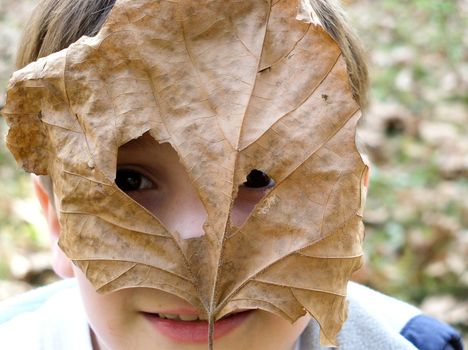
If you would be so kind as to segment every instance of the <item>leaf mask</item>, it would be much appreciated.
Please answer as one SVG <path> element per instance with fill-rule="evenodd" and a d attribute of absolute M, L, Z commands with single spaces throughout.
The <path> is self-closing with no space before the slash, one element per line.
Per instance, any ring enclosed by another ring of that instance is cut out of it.
<path fill-rule="evenodd" d="M 10 126 L 7 143 L 17 160 L 27 171 L 51 176 L 58 201 L 61 227 L 60 246 L 100 292 L 109 292 L 128 287 L 147 287 L 159 289 L 184 298 L 209 318 L 212 332 L 213 321 L 236 309 L 259 308 L 293 321 L 308 312 L 320 323 L 322 344 L 336 344 L 336 336 L 346 318 L 345 292 L 350 275 L 361 265 L 363 187 L 362 178 L 367 169 L 355 146 L 355 129 L 361 110 L 352 97 L 345 63 L 338 46 L 320 26 L 296 20 L 297 1 L 177 1 L 123 0 L 116 3 L 105 25 L 95 37 L 83 37 L 67 49 L 38 60 L 13 75 L 3 113 Z M 114 185 L 118 147 L 147 133 L 160 143 L 167 142 L 175 149 L 207 214 L 203 236 L 184 240 L 177 232 L 171 232 L 154 216 Z M 239 187 L 252 169 L 262 169 L 275 180 L 275 185 L 256 206 L 240 228 L 230 224 L 230 213 Z M 314 18 L 302 8 L 301 18 Z"/>

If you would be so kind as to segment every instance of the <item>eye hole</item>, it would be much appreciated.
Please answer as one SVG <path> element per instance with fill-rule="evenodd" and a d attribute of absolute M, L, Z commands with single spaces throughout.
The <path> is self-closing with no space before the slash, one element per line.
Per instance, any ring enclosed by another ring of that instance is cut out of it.
<path fill-rule="evenodd" d="M 154 188 L 154 183 L 145 176 L 139 172 L 135 170 L 129 169 L 118 169 L 116 173 L 116 177 L 115 182 L 118 187 L 125 192 L 129 192 L 147 189 Z"/>
<path fill-rule="evenodd" d="M 244 186 L 251 188 L 257 188 L 268 187 L 273 186 L 274 182 L 267 174 L 262 171 L 257 169 L 254 169 L 250 171 L 251 172 L 247 175 L 245 183 L 244 181 Z"/>

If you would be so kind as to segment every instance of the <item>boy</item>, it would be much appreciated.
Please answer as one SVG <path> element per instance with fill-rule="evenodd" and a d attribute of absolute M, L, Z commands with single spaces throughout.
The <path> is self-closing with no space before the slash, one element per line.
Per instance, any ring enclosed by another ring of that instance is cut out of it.
<path fill-rule="evenodd" d="M 75 277 L 77 281 L 56 285 L 12 304 L 8 309 L 27 308 L 20 316 L 7 316 L 0 333 L 9 348 L 32 349 L 202 349 L 208 346 L 221 349 L 319 349 L 321 344 L 335 345 L 337 337 L 342 349 L 412 349 L 428 339 L 423 334 L 415 338 L 412 333 L 423 322 L 441 339 L 431 338 L 431 346 L 460 348 L 452 331 L 419 315 L 419 310 L 355 285 L 349 286 L 350 314 L 346 324 L 346 286 L 350 276 L 361 264 L 362 215 L 368 171 L 354 145 L 354 131 L 366 90 L 366 69 L 357 43 L 337 6 L 330 1 L 233 1 L 174 2 L 129 0 L 115 3 L 108 1 L 43 1 L 31 24 L 32 41 L 22 44 L 19 67 L 46 55 L 17 73 L 12 79 L 4 112 L 11 127 L 7 143 L 24 169 L 53 179 L 35 180 L 35 187 L 53 236 L 54 268 L 61 277 Z M 20 340 L 18 330 L 30 329 L 30 336 Z M 368 311 L 377 305 L 382 309 L 378 314 Z"/>

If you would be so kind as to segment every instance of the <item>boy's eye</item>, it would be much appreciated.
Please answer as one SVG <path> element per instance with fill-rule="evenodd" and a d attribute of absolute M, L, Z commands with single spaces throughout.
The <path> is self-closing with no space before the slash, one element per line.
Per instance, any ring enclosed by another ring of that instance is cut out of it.
<path fill-rule="evenodd" d="M 154 186 L 151 180 L 150 180 L 139 172 L 135 170 L 127 169 L 118 169 L 116 173 L 116 177 L 115 182 L 118 187 L 124 192 L 128 192 L 140 190 L 153 188 Z"/>
<path fill-rule="evenodd" d="M 250 171 L 246 178 L 246 181 L 244 182 L 244 186 L 251 188 L 256 188 L 271 187 L 274 183 L 274 182 L 267 174 L 260 170 L 254 169 Z"/>

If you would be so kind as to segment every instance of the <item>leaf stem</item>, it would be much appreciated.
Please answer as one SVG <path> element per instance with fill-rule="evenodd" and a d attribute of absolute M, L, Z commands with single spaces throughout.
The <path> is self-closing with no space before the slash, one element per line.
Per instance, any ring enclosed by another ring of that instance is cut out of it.
<path fill-rule="evenodd" d="M 209 350 L 213 350 L 213 346 L 214 330 L 214 314 L 212 313 L 210 313 L 208 321 L 209 322 L 208 333 L 208 348 Z"/>

